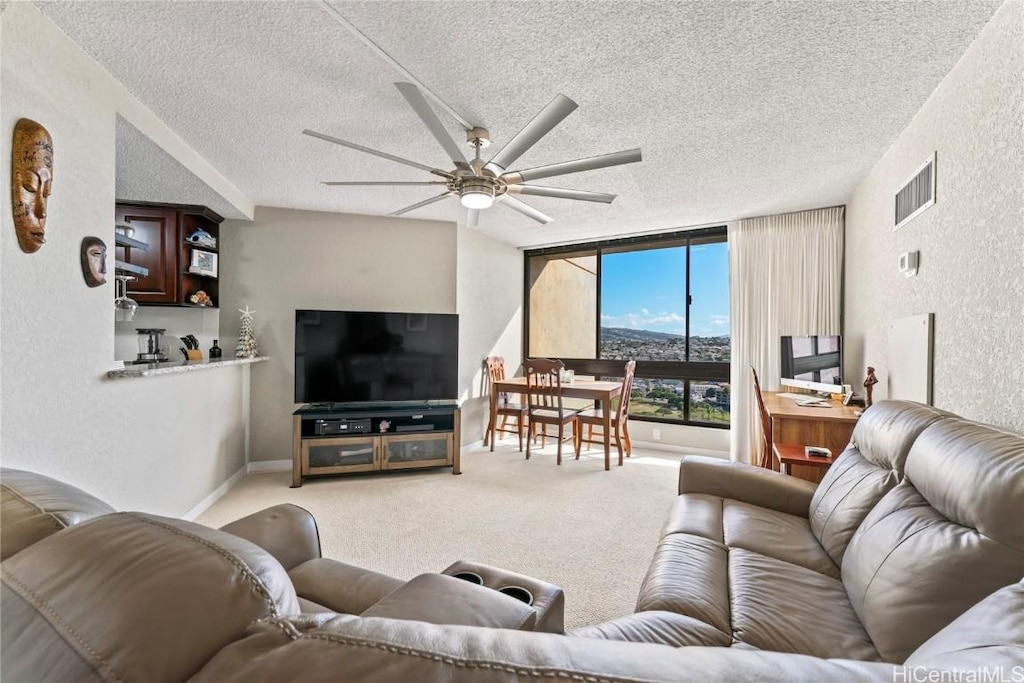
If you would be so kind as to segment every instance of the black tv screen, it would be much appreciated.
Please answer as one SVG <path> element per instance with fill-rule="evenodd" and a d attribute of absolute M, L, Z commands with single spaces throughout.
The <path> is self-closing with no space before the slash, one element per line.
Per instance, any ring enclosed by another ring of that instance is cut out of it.
<path fill-rule="evenodd" d="M 306 310 L 295 310 L 295 403 L 314 403 L 423 402 L 458 399 L 458 315 L 452 314 Z"/>

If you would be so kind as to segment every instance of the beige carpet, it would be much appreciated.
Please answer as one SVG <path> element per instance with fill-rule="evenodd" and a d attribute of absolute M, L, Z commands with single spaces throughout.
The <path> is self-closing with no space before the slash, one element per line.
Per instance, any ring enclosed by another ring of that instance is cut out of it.
<path fill-rule="evenodd" d="M 215 527 L 268 506 L 289 501 L 310 510 L 318 521 L 324 556 L 406 579 L 424 572 L 438 572 L 459 559 L 482 562 L 546 580 L 562 587 L 566 595 L 566 627 L 572 628 L 630 614 L 676 491 L 679 455 L 636 450 L 623 466 L 604 471 L 597 447 L 578 461 L 568 459 L 556 467 L 553 444 L 534 454 L 529 462 L 507 438 L 492 453 L 477 446 L 463 450 L 461 477 L 446 469 L 306 479 L 301 488 L 289 488 L 291 473 L 250 474 L 196 520 Z"/>

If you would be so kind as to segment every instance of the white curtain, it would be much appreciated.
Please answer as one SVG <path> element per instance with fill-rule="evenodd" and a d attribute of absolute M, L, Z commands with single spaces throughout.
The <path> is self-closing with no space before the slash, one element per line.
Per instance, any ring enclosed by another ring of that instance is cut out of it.
<path fill-rule="evenodd" d="M 731 354 L 731 458 L 736 461 L 756 463 L 760 432 L 750 366 L 756 369 L 763 390 L 778 390 L 780 377 L 780 337 L 786 335 L 840 335 L 840 320 L 843 253 L 844 207 L 824 209 L 744 220 L 728 227 L 730 282 Z"/>

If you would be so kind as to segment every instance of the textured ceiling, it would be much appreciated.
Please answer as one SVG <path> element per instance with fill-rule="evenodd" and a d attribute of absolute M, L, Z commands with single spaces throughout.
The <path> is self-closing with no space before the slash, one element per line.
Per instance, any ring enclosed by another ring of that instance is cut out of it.
<path fill-rule="evenodd" d="M 500 205 L 483 212 L 478 229 L 515 246 L 531 246 L 674 228 L 842 203 L 910 120 L 998 7 L 1000 0 L 870 1 L 530 2 L 331 1 L 333 6 L 469 121 L 490 129 L 496 152 L 559 92 L 578 102 L 581 107 L 513 165 L 524 168 L 637 147 L 643 148 L 644 162 L 537 181 L 541 184 L 619 194 L 612 206 L 532 196 L 525 201 L 556 219 L 544 227 Z M 301 135 L 306 127 L 433 166 L 451 168 L 443 151 L 392 84 L 404 79 L 314 2 L 37 2 L 41 10 L 257 205 L 383 215 L 439 193 L 434 187 L 330 188 L 319 181 L 432 180 L 430 174 Z M 464 220 L 458 200 L 449 199 L 409 214 L 409 218 Z M 168 193 L 188 191 L 188 173 L 177 179 L 163 179 Z M 454 138 L 465 139 L 459 123 L 437 110 Z"/>

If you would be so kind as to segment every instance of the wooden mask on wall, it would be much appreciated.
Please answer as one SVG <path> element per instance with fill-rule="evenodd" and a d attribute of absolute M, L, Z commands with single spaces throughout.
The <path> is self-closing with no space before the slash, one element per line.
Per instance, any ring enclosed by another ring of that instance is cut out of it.
<path fill-rule="evenodd" d="M 105 284 L 106 280 L 106 246 L 101 238 L 93 236 L 88 236 L 82 239 L 81 248 L 81 263 L 83 275 L 88 286 L 95 287 Z"/>
<path fill-rule="evenodd" d="M 45 229 L 47 200 L 51 191 L 53 172 L 53 146 L 51 136 L 42 125 L 29 119 L 21 118 L 16 124 L 13 135 L 11 188 L 13 217 L 19 245 L 25 253 L 37 252 L 45 241 Z"/>

